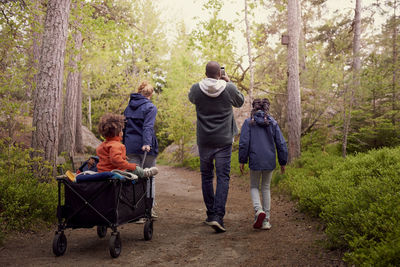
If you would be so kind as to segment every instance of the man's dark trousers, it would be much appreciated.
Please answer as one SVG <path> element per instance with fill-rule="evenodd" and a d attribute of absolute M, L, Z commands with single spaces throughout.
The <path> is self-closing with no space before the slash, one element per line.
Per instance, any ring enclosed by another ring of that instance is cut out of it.
<path fill-rule="evenodd" d="M 229 188 L 231 155 L 232 151 L 232 144 L 220 148 L 201 146 L 199 146 L 200 163 L 200 167 L 202 179 L 202 189 L 203 197 L 207 210 L 207 214 L 208 218 L 218 220 L 219 223 L 223 222 L 223 218 L 225 214 L 225 207 Z M 214 193 L 213 181 L 214 173 L 214 159 L 215 161 L 215 165 L 217 180 L 216 192 Z"/>

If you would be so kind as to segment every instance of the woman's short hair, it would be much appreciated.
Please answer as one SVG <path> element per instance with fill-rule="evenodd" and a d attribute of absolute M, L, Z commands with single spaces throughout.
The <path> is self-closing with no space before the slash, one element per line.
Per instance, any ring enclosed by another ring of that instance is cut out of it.
<path fill-rule="evenodd" d="M 124 126 L 124 116 L 115 114 L 108 114 L 110 113 L 103 115 L 100 119 L 100 121 L 98 127 L 99 133 L 104 137 L 108 138 L 118 136 L 119 134 L 122 130 Z"/>
<path fill-rule="evenodd" d="M 143 81 L 138 88 L 138 93 L 142 94 L 143 96 L 148 97 L 152 95 L 154 91 L 154 89 L 152 85 L 147 81 Z"/>

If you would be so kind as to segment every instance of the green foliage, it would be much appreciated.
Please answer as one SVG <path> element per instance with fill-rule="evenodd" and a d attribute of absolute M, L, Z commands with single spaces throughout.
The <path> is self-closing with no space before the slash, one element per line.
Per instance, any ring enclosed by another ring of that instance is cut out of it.
<path fill-rule="evenodd" d="M 227 70 L 229 73 L 229 69 L 233 69 L 235 56 L 234 55 L 234 45 L 230 34 L 233 32 L 234 28 L 233 24 L 226 21 L 220 18 L 220 13 L 223 6 L 222 1 L 210 0 L 204 5 L 204 9 L 208 11 L 210 16 L 209 20 L 204 20 L 198 23 L 195 30 L 192 31 L 190 39 L 190 45 L 199 51 L 202 56 L 201 61 L 204 66 L 207 61 L 213 60 L 219 62 L 223 66 L 227 66 Z"/>
<path fill-rule="evenodd" d="M 240 167 L 238 156 L 238 150 L 233 149 L 231 157 L 231 174 L 235 175 L 236 176 L 241 176 Z M 248 172 L 248 169 L 247 171 L 245 170 L 244 174 L 245 176 Z"/>
<path fill-rule="evenodd" d="M 195 139 L 195 121 L 196 121 L 194 105 L 188 100 L 188 93 L 191 86 L 200 80 L 202 67 L 197 65 L 197 59 L 193 52 L 187 47 L 188 41 L 183 25 L 181 25 L 181 31 L 171 52 L 171 58 L 167 66 L 170 71 L 166 78 L 166 86 L 161 94 L 158 102 L 159 112 L 157 120 L 162 122 L 162 128 L 158 129 L 158 135 L 159 139 L 166 138 L 171 142 L 178 146 L 174 156 L 175 160 L 182 163 L 189 154 L 189 148 Z"/>
<path fill-rule="evenodd" d="M 188 157 L 190 158 L 186 158 L 183 162 L 183 166 L 186 167 L 190 168 L 188 169 L 199 171 L 200 169 L 200 158 L 198 157 Z"/>
<path fill-rule="evenodd" d="M 41 27 L 34 19 L 34 15 L 42 12 L 34 7 L 33 1 L 26 0 L 23 4 L 18 1 L 3 1 L 1 5 L 0 28 L 0 91 L 0 96 L 9 95 L 13 98 L 20 100 L 28 100 L 31 95 L 33 86 L 33 76 L 36 72 L 32 64 L 33 59 L 31 54 L 27 52 L 32 48 L 32 43 L 31 36 L 32 32 L 38 32 Z"/>
<path fill-rule="evenodd" d="M 16 137 L 22 133 L 30 130 L 22 122 L 26 117 L 28 108 L 27 104 L 21 101 L 18 101 L 12 98 L 9 94 L 5 94 L 0 100 L 0 136 L 7 137 L 11 140 L 15 140 Z"/>
<path fill-rule="evenodd" d="M 87 117 L 89 110 L 87 98 L 91 96 L 91 119 L 93 126 L 97 125 L 100 117 L 105 113 L 109 112 L 121 114 L 124 110 L 129 100 L 130 93 L 136 92 L 136 89 L 143 80 L 148 80 L 155 88 L 157 93 L 160 93 L 163 87 L 165 57 L 167 53 L 166 39 L 162 23 L 159 17 L 160 13 L 152 1 L 148 0 L 131 2 L 122 0 L 120 1 L 96 1 L 84 4 L 84 9 L 82 21 L 83 38 L 89 39 L 83 43 L 83 52 L 81 65 L 83 80 L 83 112 L 87 116 L 83 116 L 84 122 L 88 122 Z"/>
<path fill-rule="evenodd" d="M 306 135 L 301 138 L 302 150 L 305 151 L 325 151 L 326 148 L 329 143 L 329 131 L 331 131 L 327 128 L 319 128 L 315 130 Z"/>
<path fill-rule="evenodd" d="M 352 153 L 357 152 L 365 152 L 369 150 L 374 148 L 393 147 L 400 145 L 400 129 L 399 125 L 393 125 L 389 120 L 385 119 L 375 119 L 372 124 L 364 123 L 365 127 L 360 127 L 357 132 L 350 134 L 348 140 L 348 152 Z"/>
<path fill-rule="evenodd" d="M 17 230 L 32 230 L 37 229 L 41 225 L 45 225 L 50 223 L 54 223 L 56 218 L 55 214 L 57 202 L 57 188 L 55 180 L 46 179 L 34 177 L 31 171 L 33 165 L 37 164 L 44 165 L 46 164 L 39 159 L 30 159 L 30 149 L 23 149 L 16 145 L 11 145 L 3 140 L 0 143 L 0 243 L 2 235 L 4 237 L 7 232 Z M 48 182 L 40 182 L 44 180 Z"/>
<path fill-rule="evenodd" d="M 315 216 L 320 216 L 326 224 L 326 232 L 331 247 L 336 248 L 346 249 L 350 252 L 345 254 L 345 259 L 351 263 L 358 265 L 373 266 L 395 266 L 399 261 L 400 244 L 399 240 L 400 216 L 399 212 L 400 208 L 400 148 L 369 151 L 365 154 L 358 154 L 354 156 L 349 156 L 345 159 L 335 155 L 330 155 L 323 152 L 307 152 L 288 170 L 286 179 L 280 185 L 289 190 L 299 202 L 301 209 L 310 213 Z"/>

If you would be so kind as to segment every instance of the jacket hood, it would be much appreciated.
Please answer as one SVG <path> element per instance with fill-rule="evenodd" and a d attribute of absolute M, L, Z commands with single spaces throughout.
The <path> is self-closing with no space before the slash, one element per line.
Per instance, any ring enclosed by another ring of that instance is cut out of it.
<path fill-rule="evenodd" d="M 150 101 L 150 100 L 145 97 L 139 93 L 133 93 L 132 95 L 131 93 L 130 99 L 129 106 L 134 110 L 138 108 L 142 105 Z"/>
<path fill-rule="evenodd" d="M 211 97 L 217 97 L 223 92 L 226 87 L 226 81 L 222 80 L 219 80 L 211 78 L 206 78 L 199 82 L 200 90 L 201 88 L 202 92 Z"/>
<path fill-rule="evenodd" d="M 254 115 L 254 121 L 255 121 L 257 125 L 262 126 L 268 126 L 272 121 L 270 117 L 270 116 L 267 115 L 267 117 L 268 125 L 265 121 L 264 118 L 265 112 L 263 111 L 257 111 Z"/>

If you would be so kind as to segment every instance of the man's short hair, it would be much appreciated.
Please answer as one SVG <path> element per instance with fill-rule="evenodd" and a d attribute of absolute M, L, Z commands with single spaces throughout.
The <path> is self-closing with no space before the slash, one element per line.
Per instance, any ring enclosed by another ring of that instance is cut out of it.
<path fill-rule="evenodd" d="M 219 78 L 220 74 L 220 66 L 218 62 L 214 61 L 209 61 L 206 66 L 206 76 L 209 78 Z"/>

